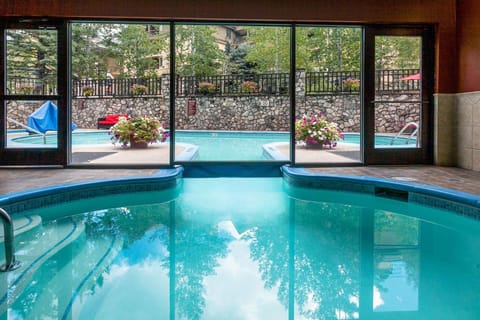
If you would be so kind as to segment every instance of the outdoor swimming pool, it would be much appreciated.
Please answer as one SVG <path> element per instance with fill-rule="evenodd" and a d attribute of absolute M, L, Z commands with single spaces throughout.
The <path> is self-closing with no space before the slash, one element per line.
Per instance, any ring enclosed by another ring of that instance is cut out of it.
<path fill-rule="evenodd" d="M 192 160 L 199 161 L 220 161 L 258 161 L 270 159 L 264 155 L 263 145 L 279 142 L 289 143 L 289 134 L 285 132 L 237 132 L 215 131 L 177 131 L 175 138 L 177 143 L 184 143 L 198 146 L 198 151 L 196 155 Z M 111 144 L 110 137 L 107 131 L 98 131 L 94 132 L 73 132 L 72 139 L 73 146 L 77 146 Z M 36 135 L 13 138 L 12 140 L 15 144 L 32 145 L 38 146 L 43 145 L 43 137 Z M 357 133 L 345 133 L 345 139 L 339 142 L 340 144 L 356 146 L 360 144 L 360 135 Z M 376 142 L 377 146 L 391 147 L 392 136 L 384 135 L 376 135 Z M 415 140 L 409 140 L 403 136 L 394 141 L 395 146 L 415 145 Z M 54 146 L 57 138 L 55 134 L 48 134 L 46 140 L 47 146 L 50 145 Z"/>
<path fill-rule="evenodd" d="M 255 140 L 259 140 L 265 143 L 278 142 L 289 142 L 289 133 L 285 132 L 239 132 L 217 131 L 176 131 L 176 138 L 177 142 L 181 142 L 195 144 L 201 144 L 205 147 L 210 145 L 213 140 L 217 144 L 220 139 L 225 139 L 229 145 L 233 140 L 244 140 L 250 144 Z M 107 144 L 111 143 L 108 131 L 96 131 L 94 132 L 74 132 L 72 135 L 72 145 L 84 145 Z M 13 142 L 28 144 L 45 144 L 43 138 L 37 135 L 31 135 L 12 139 Z M 390 145 L 393 137 L 389 135 L 384 135 L 378 134 L 375 138 L 375 142 L 377 146 L 386 146 Z M 360 144 L 360 135 L 357 133 L 344 133 L 345 139 L 339 142 L 343 143 Z M 409 139 L 404 137 L 400 137 L 394 141 L 394 145 L 415 144 L 415 139 Z M 47 134 L 46 139 L 46 144 L 56 144 L 57 138 L 56 134 Z"/>
<path fill-rule="evenodd" d="M 180 179 L 176 187 L 155 191 L 110 195 L 35 209 L 22 213 L 30 217 L 42 217 L 41 224 L 17 237 L 17 259 L 25 263 L 22 268 L 0 275 L 5 290 L 0 298 L 0 314 L 11 319 L 38 318 L 74 319 L 288 319 L 371 319 L 384 316 L 393 319 L 475 319 L 480 316 L 480 284 L 479 221 L 449 212 L 403 200 L 396 200 L 360 193 L 312 189 L 293 185 L 281 178 L 228 178 L 200 179 Z"/>

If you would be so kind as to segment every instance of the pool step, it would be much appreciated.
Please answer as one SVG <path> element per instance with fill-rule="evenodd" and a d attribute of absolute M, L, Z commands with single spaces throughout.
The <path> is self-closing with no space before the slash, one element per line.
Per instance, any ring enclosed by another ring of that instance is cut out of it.
<path fill-rule="evenodd" d="M 21 267 L 13 271 L 0 273 L 0 315 L 2 315 L 29 283 L 34 273 L 52 256 L 68 245 L 84 232 L 85 228 L 83 222 L 70 219 L 66 219 L 51 226 L 40 226 L 28 234 L 21 234 L 15 239 L 16 245 L 16 259 L 22 263 Z"/>
<path fill-rule="evenodd" d="M 68 253 L 60 253 L 51 260 L 56 262 L 56 264 L 61 265 L 61 269 L 54 268 L 49 268 L 51 263 L 42 268 L 39 272 L 48 275 L 55 275 L 45 280 L 38 279 L 38 288 L 34 285 L 29 289 L 34 293 L 39 293 L 32 304 L 29 314 L 42 318 L 50 318 L 69 319 L 76 318 L 79 311 L 73 312 L 76 309 L 81 309 L 81 305 L 88 297 L 90 292 L 95 291 L 96 283 L 112 260 L 116 257 L 122 246 L 123 242 L 117 237 L 110 239 L 96 237 L 94 245 L 89 244 L 85 234 L 73 243 Z M 56 309 L 52 314 L 51 301 L 58 301 Z M 73 317 L 72 312 L 77 315 Z"/>
<path fill-rule="evenodd" d="M 41 217 L 37 215 L 32 215 L 30 216 L 13 216 L 12 218 L 14 233 L 15 236 L 19 235 L 28 231 L 40 225 L 42 221 Z M 4 228 L 0 226 L 0 243 L 4 243 Z"/>

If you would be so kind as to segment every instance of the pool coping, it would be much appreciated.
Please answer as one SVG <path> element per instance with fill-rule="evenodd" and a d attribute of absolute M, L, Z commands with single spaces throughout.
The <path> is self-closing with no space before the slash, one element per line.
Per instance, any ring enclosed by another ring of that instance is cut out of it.
<path fill-rule="evenodd" d="M 336 174 L 327 174 L 311 172 L 302 167 L 293 167 L 286 165 L 280 168 L 284 178 L 291 184 L 296 186 L 323 189 L 334 190 L 357 192 L 389 197 L 389 193 L 394 194 L 407 201 L 442 209 L 452 211 L 460 215 L 469 217 L 480 221 L 480 195 L 473 194 L 431 185 L 422 184 L 410 181 L 406 182 L 389 179 L 366 176 L 355 176 Z"/>
<path fill-rule="evenodd" d="M 270 165 L 270 171 L 274 171 L 279 168 L 284 179 L 289 183 L 295 186 L 323 189 L 366 193 L 378 196 L 403 198 L 403 200 L 433 207 L 452 211 L 458 214 L 480 220 L 480 195 L 477 195 L 445 188 L 408 181 L 403 181 L 367 176 L 356 176 L 337 174 L 314 173 L 302 167 L 294 167 L 287 165 Z M 49 205 L 87 198 L 91 198 L 104 195 L 162 190 L 177 186 L 183 177 L 212 177 L 210 170 L 199 175 L 191 173 L 192 169 L 188 167 L 177 166 L 170 169 L 162 169 L 152 176 L 126 177 L 62 184 L 0 195 L 0 207 L 4 208 L 8 213 L 12 214 Z M 225 176 L 225 170 L 229 171 L 229 167 L 224 170 L 223 166 L 219 176 Z M 249 172 L 252 166 L 248 166 Z"/>
<path fill-rule="evenodd" d="M 175 187 L 179 183 L 184 171 L 183 167 L 179 166 L 169 169 L 160 169 L 155 175 L 149 176 L 126 177 L 62 184 L 0 195 L 0 206 L 11 215 L 24 211 L 50 205 L 87 198 L 91 198 L 106 195 L 136 192 L 157 191 Z"/>

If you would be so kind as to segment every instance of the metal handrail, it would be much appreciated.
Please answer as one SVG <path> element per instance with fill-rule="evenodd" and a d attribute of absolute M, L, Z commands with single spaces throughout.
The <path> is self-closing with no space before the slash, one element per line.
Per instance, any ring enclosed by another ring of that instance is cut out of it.
<path fill-rule="evenodd" d="M 38 134 L 42 135 L 44 144 L 46 144 L 46 134 L 39 131 L 21 123 L 13 119 L 7 117 L 7 120 L 12 122 L 24 128 L 37 134 Z"/>
<path fill-rule="evenodd" d="M 4 237 L 5 253 L 6 263 L 0 267 L 0 271 L 5 272 L 14 270 L 21 266 L 21 262 L 16 261 L 14 251 L 14 236 L 13 223 L 11 218 L 8 214 L 4 209 L 0 208 L 0 216 L 2 220 L 3 224 L 4 232 Z"/>
<path fill-rule="evenodd" d="M 393 137 L 390 143 L 390 145 L 393 145 L 396 139 L 403 134 L 404 131 L 412 126 L 416 128 L 412 131 L 407 139 L 406 144 L 408 144 L 411 138 L 416 137 L 419 127 L 417 123 L 415 122 L 410 122 L 405 125 L 402 128 L 396 135 L 397 136 Z M 418 138 L 416 141 L 417 145 L 418 143 Z"/>

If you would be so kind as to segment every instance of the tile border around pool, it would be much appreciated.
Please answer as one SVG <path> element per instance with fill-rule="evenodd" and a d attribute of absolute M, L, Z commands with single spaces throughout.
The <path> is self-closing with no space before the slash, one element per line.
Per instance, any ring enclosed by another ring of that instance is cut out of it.
<path fill-rule="evenodd" d="M 293 185 L 313 188 L 348 191 L 361 193 L 376 194 L 379 189 L 389 189 L 404 192 L 408 197 L 408 201 L 456 212 L 458 214 L 480 220 L 480 196 L 444 188 L 409 182 L 363 176 L 354 176 L 312 173 L 303 168 L 286 166 L 282 166 L 281 169 L 284 179 Z M 7 194 L 0 196 L 0 206 L 11 215 L 20 212 L 53 204 L 111 194 L 162 190 L 176 186 L 183 175 L 184 168 L 180 166 L 176 168 L 159 170 L 156 175 L 148 177 L 133 177 L 117 179 L 110 179 L 59 185 L 20 192 Z"/>
<path fill-rule="evenodd" d="M 304 187 L 365 193 L 376 195 L 378 189 L 386 189 L 398 191 L 405 193 L 408 201 L 441 209 L 452 211 L 457 214 L 480 220 L 480 196 L 472 194 L 439 187 L 410 182 L 405 182 L 387 179 L 364 176 L 355 176 L 313 173 L 299 167 L 282 166 L 283 177 L 292 185 Z"/>
<path fill-rule="evenodd" d="M 157 174 L 153 176 L 143 177 L 133 177 L 92 181 L 58 185 L 37 189 L 7 194 L 0 196 L 0 207 L 7 211 L 11 215 L 24 211 L 50 205 L 86 198 L 91 198 L 105 195 L 135 192 L 156 191 L 175 187 L 179 182 L 182 177 L 183 171 L 183 167 L 180 166 L 172 169 L 165 169 L 159 170 Z"/>

